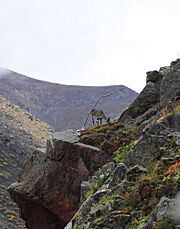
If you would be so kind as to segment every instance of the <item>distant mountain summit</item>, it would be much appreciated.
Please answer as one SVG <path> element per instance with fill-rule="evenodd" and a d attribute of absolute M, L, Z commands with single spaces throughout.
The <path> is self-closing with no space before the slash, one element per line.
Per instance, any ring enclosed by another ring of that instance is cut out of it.
<path fill-rule="evenodd" d="M 118 86 L 104 86 L 100 87 L 88 86 L 71 86 L 58 84 L 37 80 L 6 69 L 0 69 L 0 95 L 5 97 L 13 103 L 20 106 L 20 107 L 33 114 L 41 120 L 49 124 L 55 131 L 64 130 L 70 128 L 77 129 L 81 128 L 88 112 L 91 108 L 102 95 L 112 93 L 114 94 L 110 96 L 102 99 L 98 105 L 108 115 L 114 119 L 119 117 L 120 113 L 139 95 L 134 91 L 122 85 Z"/>
<path fill-rule="evenodd" d="M 8 74 L 12 72 L 12 71 L 5 68 L 0 68 L 0 77 L 1 77 Z"/>

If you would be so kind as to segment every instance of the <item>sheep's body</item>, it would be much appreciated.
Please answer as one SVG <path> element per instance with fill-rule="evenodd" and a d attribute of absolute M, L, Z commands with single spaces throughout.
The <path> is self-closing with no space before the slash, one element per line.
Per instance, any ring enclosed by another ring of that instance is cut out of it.
<path fill-rule="evenodd" d="M 108 123 L 110 123 L 110 117 L 107 117 L 101 109 L 92 109 L 90 113 L 92 118 L 92 122 L 94 126 L 95 122 L 95 117 L 96 119 L 97 126 L 98 125 L 102 125 L 102 121 L 103 119 Z"/>

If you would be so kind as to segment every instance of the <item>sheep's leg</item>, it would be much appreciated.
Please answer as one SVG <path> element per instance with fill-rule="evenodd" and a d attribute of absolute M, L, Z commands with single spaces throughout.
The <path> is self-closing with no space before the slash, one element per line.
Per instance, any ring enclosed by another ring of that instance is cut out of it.
<path fill-rule="evenodd" d="M 94 126 L 94 117 L 92 115 L 92 123 Z"/>

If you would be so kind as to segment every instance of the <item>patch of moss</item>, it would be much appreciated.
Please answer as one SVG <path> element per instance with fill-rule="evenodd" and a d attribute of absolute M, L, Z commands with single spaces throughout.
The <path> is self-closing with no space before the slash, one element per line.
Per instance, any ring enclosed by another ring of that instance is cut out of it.
<path fill-rule="evenodd" d="M 98 225 L 99 224 L 104 220 L 104 216 L 100 215 L 102 216 L 97 217 L 94 222 L 94 223 Z"/>
<path fill-rule="evenodd" d="M 103 175 L 100 175 L 99 179 L 96 181 L 91 181 L 90 184 L 90 192 L 89 190 L 86 194 L 87 199 L 89 197 L 94 193 L 103 185 L 106 180 L 107 180 L 108 176 L 106 176 L 102 174 Z"/>
<path fill-rule="evenodd" d="M 174 107 L 173 112 L 176 113 L 180 112 L 180 105 L 176 105 L 178 106 Z"/>
<path fill-rule="evenodd" d="M 136 228 L 141 224 L 143 224 L 147 222 L 149 217 L 149 216 L 144 215 L 137 218 L 134 218 L 130 224 L 129 223 L 129 228 L 131 227 L 134 228 L 132 227 Z"/>
<path fill-rule="evenodd" d="M 5 177 L 5 174 L 1 172 L 0 173 L 0 177 Z"/>
<path fill-rule="evenodd" d="M 128 136 L 134 134 L 137 128 L 135 127 L 137 126 L 132 125 L 128 125 L 115 131 L 115 135 Z"/>
<path fill-rule="evenodd" d="M 119 163 L 123 162 L 126 156 L 129 151 L 133 146 L 135 144 L 131 143 L 129 144 L 118 148 L 118 150 L 114 152 L 114 158 L 113 158 L 115 162 Z"/>
<path fill-rule="evenodd" d="M 109 153 L 113 153 L 115 151 L 121 146 L 128 145 L 131 141 L 135 140 L 136 126 L 131 125 L 125 126 L 118 122 L 114 122 L 109 125 L 103 125 L 99 127 L 91 127 L 83 132 L 82 136 L 80 141 L 83 143 L 95 146 Z"/>
<path fill-rule="evenodd" d="M 98 205 L 102 205 L 100 204 L 105 205 L 108 203 L 113 200 L 117 199 L 121 198 L 119 199 L 125 199 L 123 197 L 118 194 L 118 193 L 115 192 L 110 195 L 106 195 L 101 198 L 98 203 L 95 204 Z"/>

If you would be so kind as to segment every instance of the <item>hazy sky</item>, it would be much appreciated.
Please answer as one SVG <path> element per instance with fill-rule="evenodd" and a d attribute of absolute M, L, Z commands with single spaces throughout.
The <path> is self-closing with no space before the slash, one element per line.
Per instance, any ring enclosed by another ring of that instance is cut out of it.
<path fill-rule="evenodd" d="M 179 27 L 180 19 L 180 0 L 0 0 L 0 66 L 11 69 L 20 73 L 39 79 L 66 84 L 91 85 L 106 85 L 123 84 L 139 92 L 144 87 L 145 83 L 146 72 L 169 64 L 174 59 L 180 57 L 180 31 Z"/>

